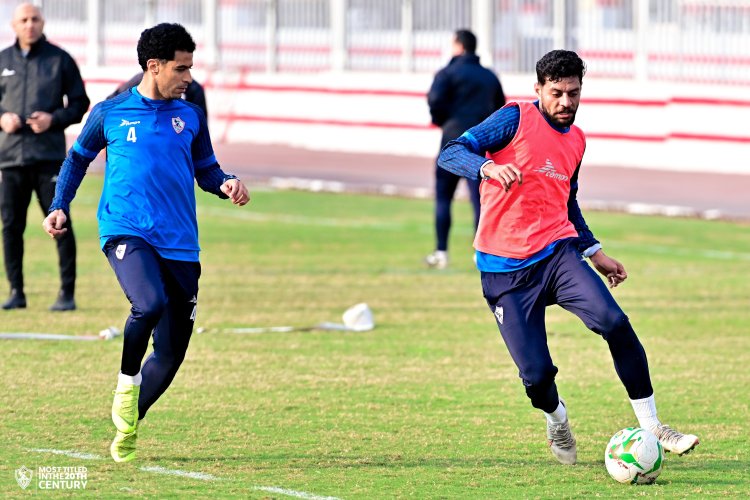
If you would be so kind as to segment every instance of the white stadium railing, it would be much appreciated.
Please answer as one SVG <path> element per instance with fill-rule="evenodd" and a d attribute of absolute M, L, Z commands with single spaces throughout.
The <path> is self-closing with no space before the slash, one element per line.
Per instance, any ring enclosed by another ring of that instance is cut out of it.
<path fill-rule="evenodd" d="M 282 72 L 356 71 L 433 72 L 445 63 L 450 33 L 459 28 L 471 28 L 478 34 L 481 59 L 501 73 L 533 72 L 535 61 L 551 48 L 567 48 L 578 51 L 588 63 L 590 75 L 646 80 L 738 84 L 750 84 L 750 59 L 745 48 L 750 47 L 750 0 L 311 0 L 36 0 L 44 8 L 49 38 L 69 50 L 81 65 L 136 65 L 134 44 L 143 28 L 161 21 L 180 22 L 190 29 L 200 47 L 202 64 L 213 69 Z M 0 0 L 0 16 L 8 20 L 18 0 Z M 12 41 L 13 36 L 8 23 L 0 23 L 0 40 Z"/>

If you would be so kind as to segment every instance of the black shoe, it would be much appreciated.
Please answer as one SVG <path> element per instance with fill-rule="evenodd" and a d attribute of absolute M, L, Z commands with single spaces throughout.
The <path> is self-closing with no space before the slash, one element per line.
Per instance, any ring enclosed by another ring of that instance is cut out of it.
<path fill-rule="evenodd" d="M 57 299 L 54 304 L 51 305 L 49 309 L 51 311 L 68 311 L 75 310 L 76 306 L 75 301 L 73 296 L 65 293 L 64 291 L 60 291 Z"/>
<path fill-rule="evenodd" d="M 7 301 L 2 304 L 2 309 L 7 310 L 25 308 L 27 306 L 24 292 L 16 289 L 12 289 L 9 297 Z"/>

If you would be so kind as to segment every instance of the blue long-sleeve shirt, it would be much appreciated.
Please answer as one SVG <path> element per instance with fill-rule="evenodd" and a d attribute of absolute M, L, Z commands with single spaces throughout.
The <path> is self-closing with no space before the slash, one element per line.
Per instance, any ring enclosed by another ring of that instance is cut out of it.
<path fill-rule="evenodd" d="M 235 177 L 223 172 L 216 161 L 204 115 L 198 107 L 180 99 L 154 100 L 143 97 L 134 86 L 130 91 L 98 104 L 93 108 L 81 133 L 69 152 L 62 166 L 50 211 L 61 209 L 67 212 L 90 163 L 102 149 L 107 148 L 107 159 L 103 189 L 97 213 L 101 247 L 110 237 L 128 235 L 144 238 L 163 258 L 187 261 L 198 261 L 199 250 L 194 181 L 204 190 L 226 199 L 220 188 L 226 179 Z"/>
<path fill-rule="evenodd" d="M 480 124 L 468 130 L 458 138 L 448 143 L 442 150 L 437 161 L 439 167 L 461 176 L 474 179 L 480 177 L 480 168 L 488 161 L 486 153 L 493 154 L 505 148 L 514 138 L 520 122 L 520 108 L 516 105 L 510 105 L 497 111 Z M 579 164 L 570 180 L 570 192 L 567 204 L 568 218 L 573 224 L 579 236 L 578 250 L 586 256 L 590 256 L 601 247 L 586 223 L 577 201 Z M 553 243 L 536 254 L 526 259 L 514 259 L 477 252 L 477 264 L 480 271 L 499 272 L 520 269 L 540 260 L 551 254 L 557 242 Z M 557 127 L 548 120 L 549 125 L 562 133 L 566 133 L 570 129 Z M 538 109 L 538 100 L 535 104 Z"/>

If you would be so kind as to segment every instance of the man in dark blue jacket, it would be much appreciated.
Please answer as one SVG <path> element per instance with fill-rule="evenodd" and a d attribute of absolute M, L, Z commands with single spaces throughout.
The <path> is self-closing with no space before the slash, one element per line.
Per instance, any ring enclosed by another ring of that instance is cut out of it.
<path fill-rule="evenodd" d="M 28 208 L 34 191 L 45 215 L 54 196 L 56 180 L 66 152 L 65 128 L 80 121 L 90 105 L 78 67 L 72 57 L 62 49 L 48 42 L 43 34 L 44 19 L 39 8 L 31 3 L 22 3 L 16 7 L 11 25 L 17 37 L 16 43 L 0 52 L 0 209 L 3 225 L 3 243 L 6 273 L 11 289 L 10 298 L 2 304 L 2 309 L 26 308 L 22 268 L 24 248 L 23 235 L 26 225 Z M 61 286 L 57 299 L 50 309 L 54 311 L 66 311 L 75 309 L 76 245 L 69 218 L 66 235 L 57 240 L 60 268 Z"/>
<path fill-rule="evenodd" d="M 428 94 L 428 102 L 432 119 L 432 123 L 442 128 L 441 149 L 450 141 L 459 137 L 466 130 L 478 124 L 505 104 L 505 96 L 497 76 L 490 70 L 481 66 L 479 58 L 475 53 L 477 42 L 475 35 L 467 30 L 459 30 L 455 32 L 452 50 L 453 56 L 448 65 L 437 73 Z M 426 265 L 443 270 L 448 265 L 448 239 L 451 223 L 451 205 L 460 177 L 436 166 L 436 177 L 435 194 L 436 198 L 435 223 L 437 242 L 435 251 L 425 258 Z M 476 229 L 479 217 L 479 180 L 467 180 L 471 199 L 474 209 L 474 224 Z"/>

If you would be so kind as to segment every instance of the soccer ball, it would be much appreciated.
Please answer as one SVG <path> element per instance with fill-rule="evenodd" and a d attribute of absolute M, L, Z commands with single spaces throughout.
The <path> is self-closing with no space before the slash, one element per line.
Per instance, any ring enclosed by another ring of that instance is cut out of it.
<path fill-rule="evenodd" d="M 605 467 L 612 478 L 621 483 L 640 484 L 650 484 L 654 482 L 661 472 L 664 458 L 664 452 L 661 444 L 654 434 L 644 429 L 630 427 L 618 431 L 610 440 L 605 451 Z"/>

